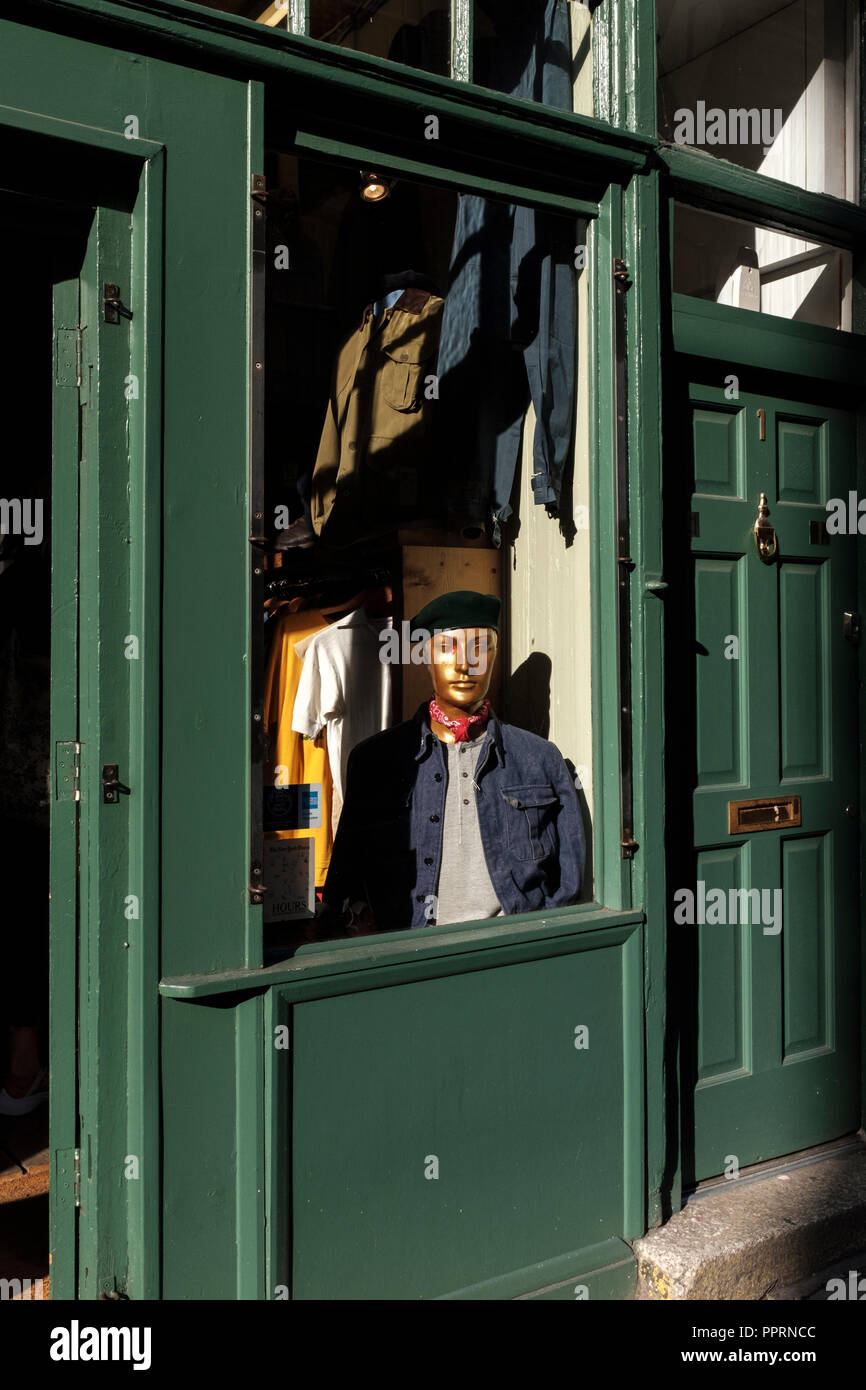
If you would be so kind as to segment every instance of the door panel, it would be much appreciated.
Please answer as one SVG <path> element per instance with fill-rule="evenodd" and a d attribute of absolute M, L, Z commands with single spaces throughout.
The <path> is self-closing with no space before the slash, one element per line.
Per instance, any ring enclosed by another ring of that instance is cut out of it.
<path fill-rule="evenodd" d="M 857 824 L 845 810 L 856 802 L 858 782 L 857 653 L 843 637 L 842 614 L 856 606 L 856 557 L 853 542 L 841 535 L 822 545 L 809 523 L 826 521 L 829 497 L 847 497 L 856 475 L 854 420 L 844 411 L 755 395 L 727 401 L 722 390 L 693 382 L 689 388 L 694 468 L 691 505 L 695 658 L 695 770 L 692 801 L 695 861 L 696 1009 L 694 1115 L 696 1180 L 721 1173 L 734 1155 L 741 1166 L 837 1137 L 858 1126 Z M 760 798 L 779 802 L 778 826 L 729 833 L 729 803 Z M 752 532 L 764 492 L 779 551 L 769 564 L 759 558 Z M 789 824 L 781 800 L 799 796 L 802 824 Z"/>
<path fill-rule="evenodd" d="M 128 999 L 131 957 L 140 947 L 126 909 L 136 885 L 130 882 L 130 824 L 138 812 L 139 785 L 107 802 L 102 785 L 102 766 L 117 763 L 121 783 L 130 781 L 131 685 L 133 666 L 144 658 L 130 610 L 130 561 L 132 542 L 130 519 L 130 423 L 135 397 L 128 392 L 133 315 L 130 307 L 132 218 L 128 212 L 99 206 L 95 213 L 80 274 L 81 340 L 81 427 L 78 582 L 80 611 L 78 700 L 81 761 L 79 888 L 79 1116 L 81 1161 L 78 1249 L 80 1299 L 127 1291 L 127 1192 L 142 1180 L 136 1152 L 128 1154 L 127 1117 L 118 1125 L 118 1098 L 127 1096 Z M 105 312 L 105 285 L 117 285 L 121 312 Z"/>
<path fill-rule="evenodd" d="M 740 683 L 741 666 L 732 660 L 721 672 L 711 671 L 707 665 L 698 665 L 698 785 L 702 787 L 741 782 L 743 777 L 744 731 L 742 727 L 743 698 Z M 705 618 L 704 635 L 713 645 L 724 644 L 728 634 L 739 632 L 739 614 L 741 603 L 741 574 L 737 562 L 729 559 L 705 558 L 695 562 L 695 584 L 696 600 Z"/>

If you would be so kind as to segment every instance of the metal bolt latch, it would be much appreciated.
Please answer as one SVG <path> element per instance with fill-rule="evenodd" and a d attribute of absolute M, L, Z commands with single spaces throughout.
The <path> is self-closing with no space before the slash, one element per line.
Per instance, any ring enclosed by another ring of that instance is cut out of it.
<path fill-rule="evenodd" d="M 120 781 L 118 775 L 120 765 L 112 764 L 103 766 L 101 779 L 103 788 L 103 803 L 108 804 L 118 804 L 120 793 L 131 795 L 131 789 Z"/>
<path fill-rule="evenodd" d="M 121 317 L 132 319 L 132 313 L 124 306 L 120 297 L 120 288 L 116 283 L 105 282 L 103 286 L 103 318 L 105 323 L 115 324 L 120 322 Z"/>

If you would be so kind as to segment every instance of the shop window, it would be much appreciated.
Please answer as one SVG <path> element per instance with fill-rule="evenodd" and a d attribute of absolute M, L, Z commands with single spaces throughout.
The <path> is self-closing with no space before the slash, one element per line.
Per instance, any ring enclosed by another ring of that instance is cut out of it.
<path fill-rule="evenodd" d="M 853 134 L 858 128 L 857 108 L 855 4 L 845 0 L 686 0 L 657 0 L 659 134 L 663 139 L 692 147 L 808 190 L 857 201 L 856 143 Z"/>
<path fill-rule="evenodd" d="M 472 79 L 480 85 L 517 97 L 565 110 L 592 114 L 591 6 L 578 0 L 474 0 Z"/>
<path fill-rule="evenodd" d="M 412 67 L 446 76 L 450 75 L 450 48 L 451 24 L 448 4 L 440 0 L 310 0 L 309 33 L 312 38 L 361 52 L 404 63 Z"/>
<path fill-rule="evenodd" d="M 476 83 L 526 100 L 537 101 L 569 111 L 593 114 L 590 15 L 598 0 L 201 0 L 207 7 L 275 29 L 305 35 L 323 43 L 403 64 L 414 69 Z"/>
<path fill-rule="evenodd" d="M 587 354 L 579 345 L 585 329 L 586 226 L 572 217 L 393 178 L 385 171 L 328 164 L 273 152 L 267 160 L 266 369 L 262 511 L 263 657 L 254 695 L 264 726 L 262 845 L 266 946 L 277 953 L 330 937 L 433 926 L 568 905 L 593 896 L 589 866 L 591 771 Z"/>
<path fill-rule="evenodd" d="M 674 237 L 674 291 L 729 306 L 754 310 L 793 321 L 852 331 L 852 258 L 849 252 L 747 222 L 678 204 L 675 208 Z"/>
<path fill-rule="evenodd" d="M 445 76 L 451 75 L 451 17 L 449 0 L 202 0 L 211 8 L 279 30 L 306 34 L 314 39 L 346 49 L 396 61 L 417 69 Z"/>

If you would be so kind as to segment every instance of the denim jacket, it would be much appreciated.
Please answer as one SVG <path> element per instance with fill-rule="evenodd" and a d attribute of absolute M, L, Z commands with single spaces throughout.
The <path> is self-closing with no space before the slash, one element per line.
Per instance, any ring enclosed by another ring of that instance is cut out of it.
<path fill-rule="evenodd" d="M 379 932 L 435 925 L 435 905 L 442 854 L 442 838 L 447 782 L 447 762 L 441 743 L 431 730 L 426 701 L 411 719 L 359 743 L 348 758 L 346 794 L 323 895 L 326 905 L 337 910 L 345 904 L 368 903 Z M 504 914 L 509 915 L 568 905 L 578 898 L 585 855 L 583 825 L 574 785 L 560 751 L 548 741 L 516 727 L 501 723 L 490 713 L 488 750 L 476 769 L 473 785 L 488 872 Z"/>

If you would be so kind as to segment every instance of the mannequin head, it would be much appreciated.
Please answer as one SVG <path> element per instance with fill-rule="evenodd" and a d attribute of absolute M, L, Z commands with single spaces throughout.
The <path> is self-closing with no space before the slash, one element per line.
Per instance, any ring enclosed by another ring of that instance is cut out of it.
<path fill-rule="evenodd" d="M 434 696 L 443 713 L 453 718 L 463 718 L 474 713 L 481 707 L 488 693 L 498 649 L 498 634 L 494 628 L 451 628 L 434 633 L 429 642 L 429 661 Z"/>
<path fill-rule="evenodd" d="M 464 720 L 477 712 L 483 704 L 490 686 L 498 645 L 501 603 L 496 595 L 462 590 L 442 594 L 430 601 L 416 616 L 412 624 L 419 638 L 425 635 L 424 654 L 430 670 L 434 696 L 443 714 L 449 718 Z"/>

